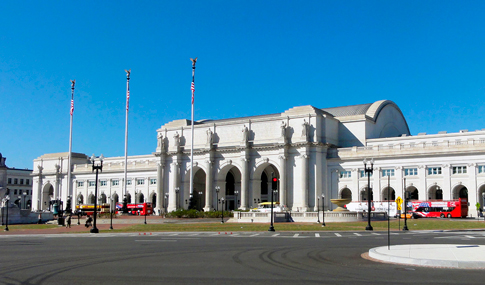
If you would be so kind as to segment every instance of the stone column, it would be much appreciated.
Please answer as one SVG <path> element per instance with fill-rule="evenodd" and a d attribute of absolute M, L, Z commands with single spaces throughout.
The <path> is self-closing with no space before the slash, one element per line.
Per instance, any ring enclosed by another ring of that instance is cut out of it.
<path fill-rule="evenodd" d="M 177 206 L 182 206 L 178 200 L 180 200 L 180 195 L 182 194 L 180 188 L 178 195 L 175 191 L 175 188 L 180 186 L 178 175 L 179 167 L 179 163 L 174 161 L 171 165 L 172 171 L 172 183 L 173 187 L 170 189 L 168 211 L 173 211 L 177 209 Z"/>
<path fill-rule="evenodd" d="M 281 169 L 280 170 L 280 186 L 279 184 L 280 190 L 279 188 L 280 205 L 287 205 L 287 184 L 286 180 L 287 174 L 286 165 L 287 157 L 283 154 L 279 156 Z"/>
<path fill-rule="evenodd" d="M 469 182 L 468 183 L 468 201 L 470 206 L 469 209 L 469 213 L 473 213 L 477 212 L 476 208 L 475 206 L 477 202 L 482 203 L 481 200 L 480 194 L 478 191 L 477 187 L 476 172 L 477 174 L 476 167 L 476 163 L 470 163 L 469 162 L 467 171 L 468 175 Z M 478 217 L 478 212 L 477 215 Z"/>
<path fill-rule="evenodd" d="M 42 175 L 43 167 L 39 165 L 38 166 L 38 172 L 39 170 L 38 177 L 37 193 L 38 207 L 39 207 L 38 210 L 42 210 L 44 209 L 43 204 L 44 201 L 42 200 L 44 199 L 42 193 L 42 183 L 43 185 Z M 40 206 L 39 204 L 40 202 Z"/>
<path fill-rule="evenodd" d="M 308 190 L 309 192 L 308 185 L 308 156 L 307 154 L 303 154 L 300 156 L 302 165 L 301 170 L 302 179 L 301 180 L 301 188 L 302 194 L 301 192 L 302 201 L 301 205 L 303 213 L 304 211 L 305 213 L 308 209 Z"/>
<path fill-rule="evenodd" d="M 453 197 L 453 190 L 451 184 L 451 168 L 449 164 L 444 164 L 443 166 L 442 164 L 443 186 L 443 200 L 450 200 L 455 199 L 455 197 Z M 428 195 L 427 189 L 426 189 L 426 193 L 427 197 Z M 447 196 L 449 197 L 447 199 L 446 195 Z M 459 198 L 457 197 L 456 197 L 457 200 Z"/>
<path fill-rule="evenodd" d="M 157 186 L 156 190 L 157 196 L 157 205 L 156 210 L 158 210 L 161 216 L 162 212 L 163 213 L 164 209 L 163 205 L 164 197 L 164 191 L 163 187 L 164 183 L 164 168 L 165 164 L 164 159 L 165 158 L 161 157 L 159 162 L 157 162 Z"/>
<path fill-rule="evenodd" d="M 243 210 L 249 209 L 248 208 L 249 183 L 248 159 L 245 157 L 242 158 L 241 159 L 242 168 L 241 189 L 241 204 L 240 209 Z"/>
<path fill-rule="evenodd" d="M 205 187 L 205 204 L 204 211 L 209 211 L 213 208 L 212 203 L 212 192 L 216 190 L 214 190 L 212 184 L 213 178 L 213 172 L 212 168 L 213 162 L 209 159 L 207 160 L 206 161 L 206 167 L 207 169 Z"/>

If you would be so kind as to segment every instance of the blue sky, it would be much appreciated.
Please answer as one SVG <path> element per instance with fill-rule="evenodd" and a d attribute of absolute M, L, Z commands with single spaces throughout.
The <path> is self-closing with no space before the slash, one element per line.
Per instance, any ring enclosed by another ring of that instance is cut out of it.
<path fill-rule="evenodd" d="M 404 114 L 413 135 L 423 132 L 474 130 L 485 128 L 483 98 L 485 91 L 485 1 L 225 1 L 0 1 L 0 115 L 0 152 L 5 156 L 9 167 L 32 168 L 34 159 L 46 153 L 67 152 L 69 148 L 70 79 L 76 79 L 73 137 L 73 151 L 89 155 L 124 156 L 124 146 L 126 69 L 132 69 L 130 84 L 129 155 L 151 154 L 156 149 L 156 129 L 170 121 L 190 117 L 191 57 L 197 57 L 195 119 L 220 119 L 282 112 L 294 106 L 309 105 L 322 108 L 368 103 L 386 99 L 396 102 Z"/>

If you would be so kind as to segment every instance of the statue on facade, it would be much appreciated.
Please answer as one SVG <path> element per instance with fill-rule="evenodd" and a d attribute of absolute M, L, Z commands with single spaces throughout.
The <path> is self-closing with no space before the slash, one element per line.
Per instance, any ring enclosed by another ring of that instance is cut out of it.
<path fill-rule="evenodd" d="M 212 148 L 213 144 L 213 133 L 210 128 L 209 130 L 208 128 L 207 133 L 207 143 L 209 146 L 209 148 Z"/>
<path fill-rule="evenodd" d="M 249 140 L 249 133 L 248 129 L 244 124 L 242 131 L 242 142 L 247 143 Z"/>
<path fill-rule="evenodd" d="M 302 125 L 302 138 L 304 138 L 306 142 L 307 141 L 309 140 L 309 128 L 310 126 L 308 122 L 307 123 L 305 119 L 304 118 L 304 123 Z"/>
<path fill-rule="evenodd" d="M 280 127 L 281 129 L 281 137 L 283 137 L 286 142 L 286 131 L 287 127 L 285 122 L 283 120 Z"/>
<path fill-rule="evenodd" d="M 164 138 L 162 133 L 159 133 L 157 136 L 158 139 L 157 144 L 157 149 L 160 149 L 161 151 L 165 151 L 165 145 Z"/>
<path fill-rule="evenodd" d="M 179 136 L 178 132 L 177 130 L 173 137 L 174 139 L 174 146 L 179 147 L 180 143 L 180 134 Z"/>

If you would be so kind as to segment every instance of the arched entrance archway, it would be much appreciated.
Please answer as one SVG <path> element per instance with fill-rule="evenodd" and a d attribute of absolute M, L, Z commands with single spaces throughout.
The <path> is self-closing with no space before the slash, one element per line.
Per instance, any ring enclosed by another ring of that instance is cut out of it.
<path fill-rule="evenodd" d="M 339 197 L 342 199 L 348 199 L 352 200 L 352 193 L 350 189 L 349 188 L 345 188 L 341 190 L 340 193 Z"/>
<path fill-rule="evenodd" d="M 419 198 L 419 192 L 417 188 L 413 186 L 409 186 L 411 187 L 407 187 L 406 192 L 406 193 L 410 193 L 408 195 L 408 199 L 411 200 L 418 200 Z"/>
<path fill-rule="evenodd" d="M 119 203 L 119 197 L 117 193 L 113 193 L 111 199 L 112 197 L 112 202 L 111 207 L 114 211 L 116 208 L 116 204 Z"/>
<path fill-rule="evenodd" d="M 108 203 L 107 202 L 107 198 L 105 194 L 104 193 L 100 195 L 99 203 L 100 202 L 102 204 Z"/>
<path fill-rule="evenodd" d="M 157 197 L 156 193 L 152 192 L 150 195 L 150 200 L 152 204 L 152 206 L 154 209 L 157 205 L 156 203 Z"/>
<path fill-rule="evenodd" d="M 253 192 L 254 200 L 255 204 L 262 202 L 270 202 L 272 193 L 274 195 L 273 200 L 277 203 L 280 199 L 279 186 L 280 177 L 279 172 L 276 166 L 268 162 L 266 162 L 258 166 L 254 172 L 253 181 L 256 183 L 253 183 Z M 277 178 L 276 182 L 271 181 L 273 177 Z M 276 190 L 276 193 L 273 191 Z"/>
<path fill-rule="evenodd" d="M 463 185 L 458 185 L 454 187 L 453 192 L 453 199 L 465 198 L 468 199 L 468 189 Z"/>
<path fill-rule="evenodd" d="M 384 201 L 394 201 L 396 199 L 395 190 L 391 187 L 385 187 L 382 191 L 382 196 Z"/>
<path fill-rule="evenodd" d="M 428 199 L 431 200 L 443 200 L 443 191 L 440 186 L 436 185 L 435 185 L 431 187 L 430 187 L 428 191 Z"/>
<path fill-rule="evenodd" d="M 54 190 L 53 186 L 49 183 L 45 184 L 42 191 L 42 209 L 45 210 L 50 210 L 50 203 L 52 199 L 53 201 L 54 195 Z"/>
<path fill-rule="evenodd" d="M 81 193 L 79 194 L 78 195 L 76 199 L 77 205 L 81 205 L 84 204 L 84 198 L 82 194 Z"/>
<path fill-rule="evenodd" d="M 127 203 L 132 203 L 132 198 L 130 193 L 127 193 L 125 196 L 127 200 Z"/>
<path fill-rule="evenodd" d="M 193 195 L 193 204 L 188 207 L 190 207 L 199 211 L 202 211 L 205 205 L 206 183 L 206 174 L 204 170 L 200 168 L 195 172 L 194 176 L 194 180 Z"/>
<path fill-rule="evenodd" d="M 136 194 L 135 199 L 135 203 L 144 203 L 144 197 L 143 193 L 140 192 Z"/>
<path fill-rule="evenodd" d="M 92 193 L 88 196 L 88 200 L 89 204 L 90 204 L 94 205 L 95 201 L 95 197 Z"/>
<path fill-rule="evenodd" d="M 364 187 L 362 191 L 361 189 L 360 195 L 361 193 L 360 197 L 360 201 L 367 201 L 368 197 L 368 187 Z M 375 200 L 373 198 L 373 191 L 370 192 L 371 197 L 371 201 Z"/>

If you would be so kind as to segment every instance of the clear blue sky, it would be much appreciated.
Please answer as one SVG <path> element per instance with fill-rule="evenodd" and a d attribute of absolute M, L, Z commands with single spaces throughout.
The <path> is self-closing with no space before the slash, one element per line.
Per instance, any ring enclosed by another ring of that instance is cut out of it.
<path fill-rule="evenodd" d="M 0 1 L 0 152 L 5 156 L 9 167 L 32 168 L 34 159 L 46 153 L 67 152 L 69 147 L 70 79 L 76 79 L 73 143 L 73 151 L 89 155 L 124 156 L 124 146 L 126 69 L 132 69 L 130 85 L 131 93 L 129 125 L 129 155 L 151 154 L 156 149 L 156 129 L 170 121 L 190 117 L 191 57 L 198 57 L 196 73 L 196 120 L 229 118 L 282 112 L 294 106 L 309 105 L 321 108 L 368 103 L 386 99 L 396 102 L 406 117 L 412 134 L 443 131 L 456 132 L 462 129 L 475 130 L 485 128 L 483 99 L 485 92 L 485 1 L 234 1 Z"/>

